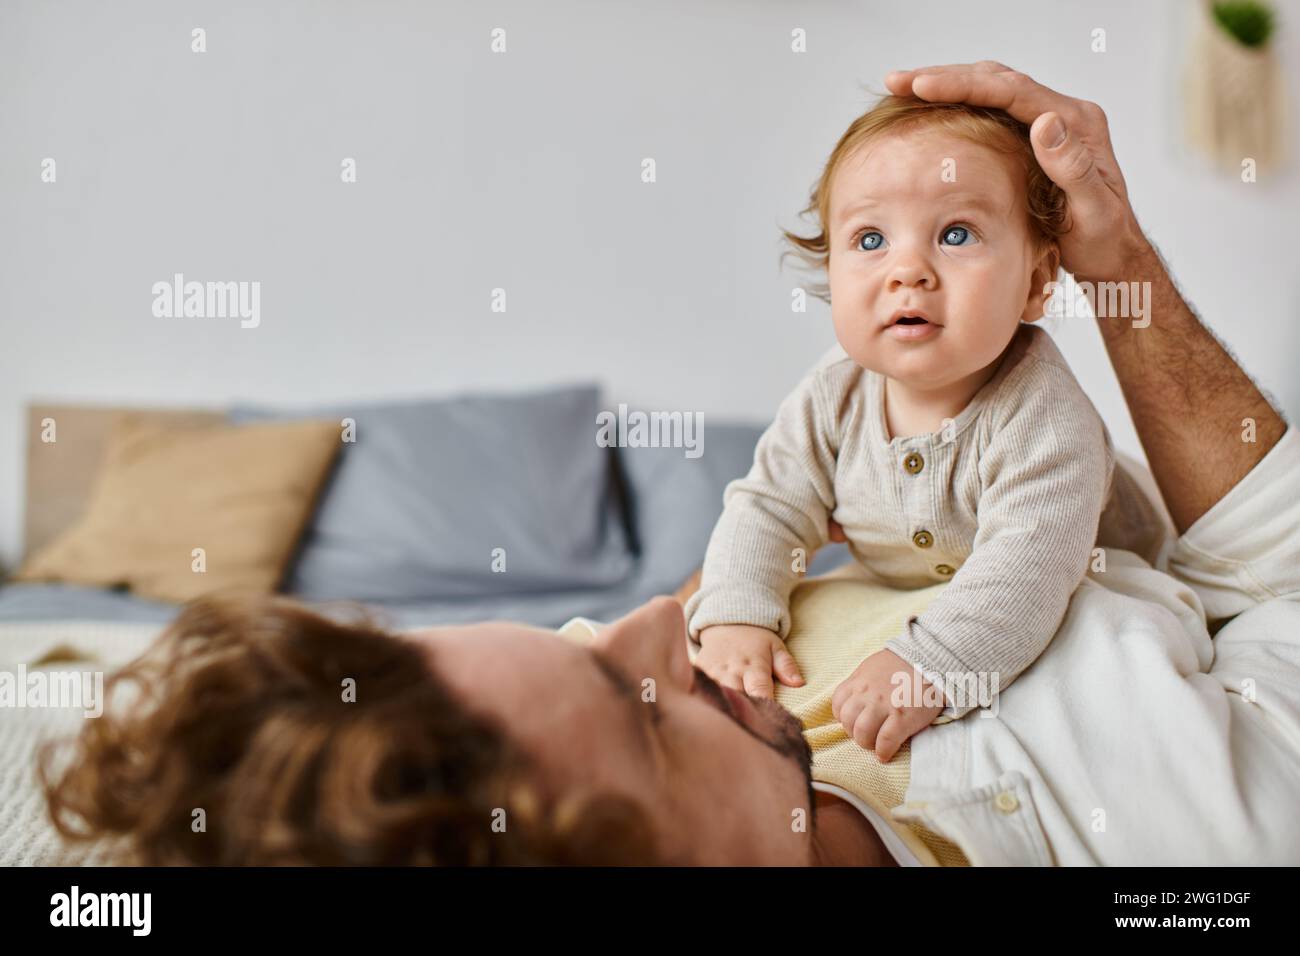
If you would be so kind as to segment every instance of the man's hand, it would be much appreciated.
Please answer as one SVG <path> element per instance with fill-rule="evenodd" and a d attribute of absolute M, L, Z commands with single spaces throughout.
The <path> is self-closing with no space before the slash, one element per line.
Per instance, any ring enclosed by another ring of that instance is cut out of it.
<path fill-rule="evenodd" d="M 868 656 L 849 677 L 837 687 L 832 696 L 832 713 L 850 737 L 862 748 L 874 750 L 880 762 L 889 762 L 907 740 L 930 724 L 943 710 L 943 706 L 924 706 L 924 701 L 939 694 L 934 685 L 919 676 L 912 665 L 890 650 L 885 649 Z M 902 700 L 896 702 L 893 696 L 897 687 Z M 911 706 L 896 706 L 897 702 Z"/>
<path fill-rule="evenodd" d="M 805 683 L 797 664 L 777 634 L 764 628 L 746 625 L 717 625 L 700 630 L 701 649 L 694 664 L 720 684 L 755 697 L 774 698 L 773 674 L 786 686 L 797 687 Z"/>
<path fill-rule="evenodd" d="M 1063 267 L 1081 280 L 1107 279 L 1123 274 L 1130 259 L 1147 245 L 1130 205 L 1125 184 L 1110 141 L 1106 115 L 1098 104 L 1062 95 L 995 61 L 891 71 L 884 83 L 894 95 L 915 95 L 921 99 L 1001 109 L 1030 127 L 1032 145 L 1041 168 L 1066 194 L 1068 205 L 1067 232 L 1060 240 Z"/>

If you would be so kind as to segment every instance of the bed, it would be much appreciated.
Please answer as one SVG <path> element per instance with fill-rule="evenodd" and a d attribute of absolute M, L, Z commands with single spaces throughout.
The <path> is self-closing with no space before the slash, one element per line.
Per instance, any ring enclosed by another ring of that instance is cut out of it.
<path fill-rule="evenodd" d="M 534 508 L 598 507 L 618 554 L 598 550 L 602 565 L 619 569 L 608 581 L 575 568 L 573 580 L 484 594 L 406 595 L 362 602 L 395 629 L 488 619 L 511 619 L 553 628 L 576 616 L 599 620 L 615 619 L 656 594 L 672 594 L 698 565 L 721 507 L 724 485 L 747 472 L 762 425 L 710 422 L 706 455 L 690 459 L 677 448 L 607 448 L 595 484 L 586 494 L 535 503 Z M 126 590 L 56 582 L 0 584 L 0 675 L 105 674 L 140 653 L 178 612 L 179 604 L 147 599 Z M 233 409 L 149 409 L 36 404 L 28 407 L 24 551 L 34 553 L 78 520 L 93 489 L 108 432 L 123 414 L 150 416 L 176 427 L 203 428 L 216 423 L 303 414 L 297 410 Z M 50 826 L 35 778 L 35 756 L 41 741 L 74 732 L 85 717 L 79 709 L 15 707 L 0 708 L 0 865 L 96 865 L 131 862 L 121 844 L 65 845 Z M 473 422 L 473 436 L 499 427 L 491 416 L 508 416 L 517 427 L 523 404 L 534 410 L 547 399 L 525 394 L 486 404 L 474 399 L 448 412 L 447 400 L 400 403 L 387 420 L 377 411 L 370 417 L 377 423 L 389 422 L 388 447 L 401 449 L 403 429 L 443 415 L 444 423 Z M 571 430 L 586 437 L 592 430 L 593 387 L 575 386 L 580 398 L 566 394 L 561 415 L 541 428 L 536 417 L 525 422 L 530 441 L 559 442 L 544 430 Z M 281 590 L 327 610 L 333 599 L 320 580 L 289 572 Z M 311 521 L 323 536 L 329 521 L 348 521 L 348 515 L 328 517 L 332 500 L 347 494 L 337 474 L 326 488 Z M 1124 457 L 1120 475 L 1157 503 L 1154 483 L 1143 465 Z M 54 449 L 39 442 L 40 425 L 52 417 L 79 439 Z M 808 571 L 813 576 L 834 570 L 849 559 L 842 544 L 820 551 Z M 1165 511 L 1157 505 L 1162 536 L 1172 528 Z M 418 491 L 436 500 L 445 490 L 436 484 Z M 457 495 L 479 487 L 472 473 Z M 440 431 L 441 442 L 458 440 Z M 1157 540 L 1144 530 L 1148 547 Z M 293 560 L 306 563 L 302 551 Z"/>

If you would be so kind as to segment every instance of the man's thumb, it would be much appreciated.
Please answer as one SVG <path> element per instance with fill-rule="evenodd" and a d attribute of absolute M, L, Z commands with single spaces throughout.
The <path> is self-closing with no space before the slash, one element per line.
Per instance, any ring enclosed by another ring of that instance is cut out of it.
<path fill-rule="evenodd" d="M 1068 194 L 1077 193 L 1080 187 L 1088 186 L 1096 173 L 1092 155 L 1087 145 L 1076 136 L 1071 136 L 1070 131 L 1059 114 L 1051 111 L 1037 117 L 1031 128 L 1031 138 L 1037 159 L 1044 172 Z"/>
<path fill-rule="evenodd" d="M 1065 141 L 1068 134 L 1064 123 L 1059 114 L 1050 111 L 1040 115 L 1034 122 L 1031 132 L 1036 145 L 1044 150 L 1050 151 L 1059 148 Z"/>

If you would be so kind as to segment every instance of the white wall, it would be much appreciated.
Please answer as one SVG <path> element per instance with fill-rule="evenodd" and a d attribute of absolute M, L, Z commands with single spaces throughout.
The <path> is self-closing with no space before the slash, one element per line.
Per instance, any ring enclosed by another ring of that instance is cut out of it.
<path fill-rule="evenodd" d="M 778 272 L 777 224 L 792 226 L 833 143 L 893 67 L 993 58 L 1104 106 L 1139 217 L 1172 263 L 1191 300 L 1292 415 L 1300 413 L 1300 286 L 1295 270 L 1300 183 L 1295 171 L 1249 186 L 1210 173 L 1180 146 L 1176 109 L 1191 4 L 1017 0 L 993 3 L 608 2 L 427 4 L 416 2 L 135 2 L 4 0 L 0 19 L 0 563 L 20 556 L 24 403 L 32 399 L 188 405 L 398 396 L 598 378 L 614 403 L 762 419 L 833 338 L 825 306 L 799 317 L 788 310 L 797 272 Z M 262 282 L 262 326 L 243 331 L 234 320 L 154 319 L 150 285 L 179 271 L 191 278 Z M 1080 321 L 1062 330 L 1067 354 L 1123 449 L 1139 450 L 1095 329 Z M 1285 2 L 1280 47 L 1296 95 L 1296 5 Z M 343 156 L 358 159 L 359 183 L 343 186 L 338 172 Z M 507 29 L 508 54 L 489 52 L 489 30 Z M 208 53 L 190 53 L 190 28 L 207 29 Z M 657 184 L 638 181 L 643 156 L 658 160 Z M 789 52 L 791 28 L 808 30 L 809 52 Z M 507 288 L 508 313 L 490 312 L 490 289 Z M 57 159 L 58 183 L 40 183 L 42 158 Z M 1091 29 L 1107 29 L 1108 52 L 1090 52 Z"/>

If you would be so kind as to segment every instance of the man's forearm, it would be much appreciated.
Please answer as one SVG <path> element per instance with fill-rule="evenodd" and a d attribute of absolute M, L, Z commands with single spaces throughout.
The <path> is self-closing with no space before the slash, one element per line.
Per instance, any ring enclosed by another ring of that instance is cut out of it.
<path fill-rule="evenodd" d="M 1127 276 L 1106 277 L 1110 281 L 1150 283 L 1149 324 L 1135 327 L 1131 317 L 1099 317 L 1099 327 L 1152 471 L 1178 532 L 1184 532 L 1217 502 L 1261 460 L 1285 432 L 1286 423 L 1243 370 L 1183 300 L 1153 245 L 1144 239 L 1135 243 Z M 1248 419 L 1254 422 L 1254 441 L 1247 441 Z"/>

